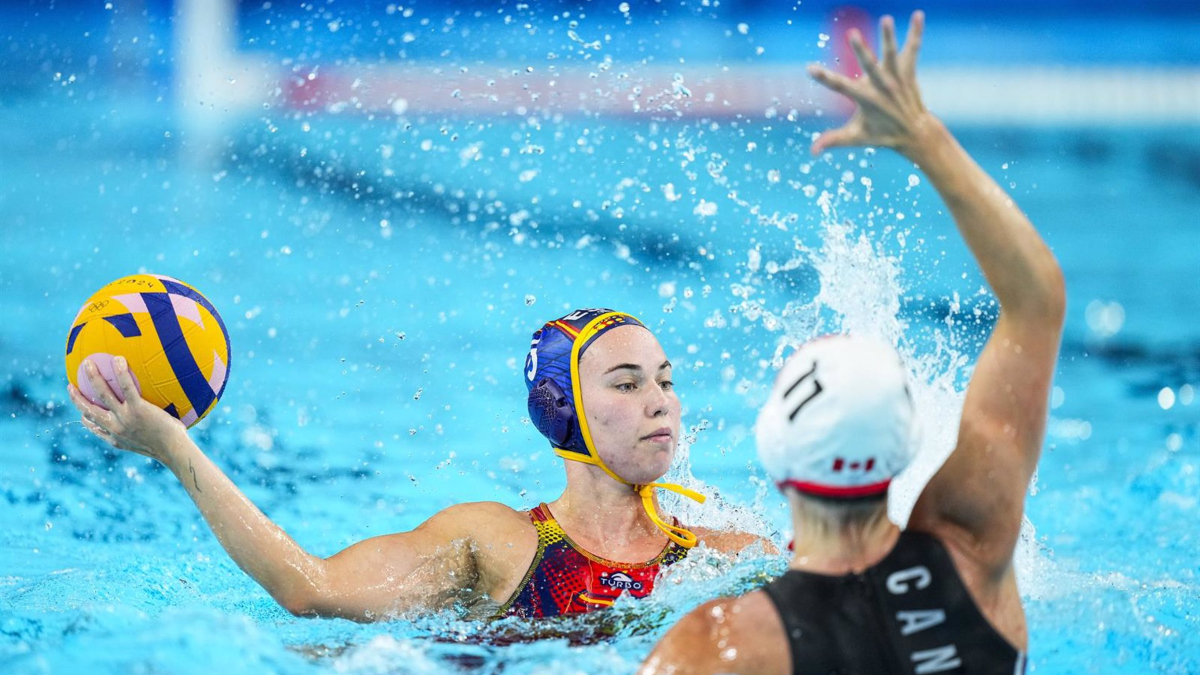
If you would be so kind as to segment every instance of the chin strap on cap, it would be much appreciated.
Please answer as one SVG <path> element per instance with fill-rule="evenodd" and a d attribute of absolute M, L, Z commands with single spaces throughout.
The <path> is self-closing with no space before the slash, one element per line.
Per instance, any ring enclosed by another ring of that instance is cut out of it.
<path fill-rule="evenodd" d="M 696 535 L 691 531 L 679 526 L 668 524 L 660 518 L 654 504 L 653 489 L 665 489 L 687 497 L 699 503 L 704 503 L 707 497 L 700 493 L 676 484 L 664 483 L 652 483 L 633 487 L 641 497 L 644 508 L 653 523 L 673 541 L 681 546 L 689 549 L 695 546 L 698 542 Z"/>
<path fill-rule="evenodd" d="M 579 362 L 582 350 L 596 334 L 623 322 L 625 316 L 635 320 L 631 315 L 619 312 L 607 312 L 591 320 L 574 336 L 570 360 L 571 385 L 579 430 L 588 453 L 586 457 L 566 449 L 555 447 L 555 453 L 562 458 L 597 466 L 616 481 L 630 486 L 641 496 L 644 508 L 651 521 L 673 541 L 686 548 L 694 547 L 698 540 L 695 534 L 684 528 L 667 523 L 658 515 L 653 496 L 653 489 L 665 489 L 702 503 L 707 499 L 704 495 L 676 484 L 658 483 L 635 485 L 619 476 L 604 464 L 594 446 L 583 405 L 579 371 Z"/>
<path fill-rule="evenodd" d="M 653 489 L 664 489 L 687 497 L 699 503 L 703 503 L 707 500 L 705 495 L 677 484 L 667 483 L 654 483 L 637 485 L 623 479 L 610 469 L 595 454 L 585 457 L 571 451 L 555 447 L 555 454 L 564 459 L 597 466 L 616 481 L 631 486 L 642 499 L 643 506 L 651 521 L 673 541 L 681 546 L 691 549 L 699 542 L 696 535 L 685 528 L 667 523 L 659 515 L 655 506 Z M 587 438 L 590 447 L 590 434 Z"/>

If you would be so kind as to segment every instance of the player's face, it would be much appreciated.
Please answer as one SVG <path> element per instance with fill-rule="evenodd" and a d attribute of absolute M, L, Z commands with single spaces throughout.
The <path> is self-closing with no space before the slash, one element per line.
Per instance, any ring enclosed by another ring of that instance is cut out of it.
<path fill-rule="evenodd" d="M 580 361 L 580 381 L 583 406 L 594 446 L 604 463 L 615 473 L 631 483 L 640 484 L 656 481 L 669 469 L 677 448 L 680 420 L 680 404 L 671 380 L 672 368 L 660 344 L 650 331 L 639 326 L 625 326 L 609 330 L 588 347 Z"/>

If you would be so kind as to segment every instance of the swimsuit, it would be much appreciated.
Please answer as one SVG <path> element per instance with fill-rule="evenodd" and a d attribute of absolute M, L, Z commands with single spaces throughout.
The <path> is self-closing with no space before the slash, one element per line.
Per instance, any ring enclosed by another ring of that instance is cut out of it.
<path fill-rule="evenodd" d="M 546 504 L 542 504 L 528 512 L 538 535 L 538 549 L 526 575 L 508 602 L 501 607 L 496 616 L 547 617 L 590 612 L 610 606 L 624 592 L 641 599 L 653 590 L 654 582 L 661 568 L 677 562 L 687 555 L 688 549 L 671 541 L 658 556 L 645 563 L 624 563 L 606 560 L 592 554 L 575 544 L 556 521 Z"/>
<path fill-rule="evenodd" d="M 990 675 L 1019 675 L 1024 672 L 1025 657 L 994 629 L 972 600 L 941 541 L 927 534 L 904 532 L 893 550 L 882 560 L 861 574 L 833 576 L 790 570 L 764 588 L 780 616 L 790 646 L 792 674 L 853 675 L 951 673 Z"/>

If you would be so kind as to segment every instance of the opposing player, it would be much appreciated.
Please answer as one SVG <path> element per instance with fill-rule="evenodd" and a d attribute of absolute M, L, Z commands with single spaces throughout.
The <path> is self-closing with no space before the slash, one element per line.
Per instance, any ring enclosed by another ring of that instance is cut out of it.
<path fill-rule="evenodd" d="M 1048 395 L 1060 343 L 1065 301 L 1064 281 L 1053 255 L 1011 198 L 973 161 L 922 103 L 914 73 L 925 20 L 920 11 L 912 15 L 906 45 L 898 51 L 892 18 L 881 20 L 882 59 L 878 61 L 857 32 L 849 34 L 864 76 L 853 80 L 815 65 L 809 71 L 818 82 L 854 100 L 858 108 L 849 123 L 815 139 L 813 153 L 841 145 L 890 146 L 918 165 L 941 195 L 1000 303 L 1000 314 L 975 367 L 966 394 L 955 450 L 921 493 L 904 532 L 886 518 L 889 481 L 906 466 L 912 451 L 913 410 L 904 367 L 892 347 L 861 336 L 832 336 L 804 344 L 784 365 L 756 425 L 760 458 L 790 503 L 795 530 L 794 555 L 788 572 L 759 591 L 703 604 L 670 630 L 644 663 L 641 675 L 702 673 L 875 675 L 879 673 L 1022 673 L 1028 633 L 1012 566 L 1027 488 L 1038 461 L 1046 423 Z"/>
<path fill-rule="evenodd" d="M 460 603 L 478 617 L 511 615 L 541 617 L 588 612 L 609 606 L 623 592 L 639 598 L 650 593 L 659 569 L 682 558 L 699 540 L 718 550 L 735 551 L 761 539 L 747 534 L 683 528 L 677 521 L 659 516 L 655 488 L 673 490 L 702 501 L 703 497 L 680 486 L 655 482 L 670 468 L 679 440 L 680 404 L 671 379 L 672 367 L 654 335 L 632 316 L 607 310 L 581 310 L 547 324 L 535 333 L 525 370 L 530 416 L 566 461 L 567 487 L 559 499 L 524 513 L 497 502 L 463 503 L 443 510 L 412 531 L 367 539 L 325 559 L 307 552 L 257 508 L 195 444 L 179 421 L 141 398 L 122 358 L 115 361 L 120 392 L 114 392 L 90 361 L 86 373 L 100 400 L 96 406 L 71 386 L 68 390 L 88 429 L 112 445 L 157 459 L 175 474 L 233 560 L 291 613 L 368 621 Z"/>

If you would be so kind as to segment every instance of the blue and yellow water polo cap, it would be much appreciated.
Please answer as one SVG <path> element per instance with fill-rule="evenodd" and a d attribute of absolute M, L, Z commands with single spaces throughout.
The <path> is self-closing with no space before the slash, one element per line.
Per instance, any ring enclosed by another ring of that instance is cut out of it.
<path fill-rule="evenodd" d="M 696 535 L 686 529 L 664 522 L 658 515 L 653 502 L 653 488 L 667 489 L 702 503 L 706 498 L 702 494 L 675 484 L 659 483 L 636 485 L 619 476 L 606 466 L 595 449 L 584 412 L 579 379 L 579 361 L 584 351 L 605 332 L 623 326 L 646 327 L 639 320 L 628 314 L 607 309 L 580 309 L 564 317 L 548 322 L 533 335 L 524 371 L 528 395 L 528 409 L 531 419 L 539 431 L 550 440 L 556 454 L 565 459 L 589 464 L 599 467 L 615 480 L 633 487 L 639 493 L 650 519 L 675 542 L 689 548 L 697 543 Z"/>

